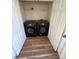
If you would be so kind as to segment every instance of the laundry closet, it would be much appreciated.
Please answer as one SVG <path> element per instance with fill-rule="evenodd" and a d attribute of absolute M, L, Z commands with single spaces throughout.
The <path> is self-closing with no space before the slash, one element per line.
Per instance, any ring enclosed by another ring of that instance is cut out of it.
<path fill-rule="evenodd" d="M 31 37 L 32 35 L 28 34 L 29 31 L 29 33 L 33 33 L 33 36 L 34 37 L 38 37 L 39 35 L 39 37 L 43 36 L 46 37 L 44 36 L 48 37 L 49 40 L 55 52 L 56 50 L 59 55 L 59 58 L 62 59 L 66 59 L 65 43 L 66 41 L 66 34 L 63 33 L 66 33 L 66 17 L 65 19 L 66 13 L 65 14 L 66 6 L 66 1 L 64 0 L 13 0 L 12 3 L 12 55 L 13 59 L 17 58 L 15 57 L 19 55 L 20 55 L 22 48 L 24 44 L 28 37 Z M 29 30 L 26 29 L 31 28 L 35 29 L 33 30 L 29 29 Z M 38 29 L 42 28 L 41 30 Z M 46 29 L 44 29 L 45 26 Z M 34 34 L 33 32 L 35 30 Z M 32 26 L 32 27 L 28 27 L 31 26 Z M 32 28 L 34 27 L 36 28 Z"/>
<path fill-rule="evenodd" d="M 25 32 L 26 32 L 26 36 L 39 36 L 39 35 L 44 35 L 45 36 L 48 35 L 49 25 L 48 23 L 50 22 L 50 17 L 51 17 L 52 4 L 53 4 L 53 1 L 51 0 L 51 1 L 44 0 L 43 2 L 42 0 L 21 0 L 19 2 L 20 3 L 20 9 L 21 9 L 22 15 L 23 16 L 23 21 L 25 23 L 24 25 L 25 25 Z M 34 24 L 34 26 L 32 26 Z M 42 24 L 44 24 L 43 26 Z M 37 21 L 40 20 L 40 21 Z M 31 25 L 28 25 L 31 24 Z M 27 24 L 27 23 L 29 23 Z M 40 23 L 39 22 L 40 22 Z M 37 24 L 36 24 L 37 23 Z M 38 23 L 39 23 L 39 24 Z M 45 33 L 44 33 L 45 32 Z"/>

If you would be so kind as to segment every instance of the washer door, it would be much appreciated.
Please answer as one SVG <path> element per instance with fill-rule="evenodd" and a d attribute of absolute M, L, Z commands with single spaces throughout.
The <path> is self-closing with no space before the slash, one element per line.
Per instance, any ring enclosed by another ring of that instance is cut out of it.
<path fill-rule="evenodd" d="M 46 27 L 41 27 L 40 29 L 40 33 L 46 33 L 47 29 L 46 31 Z"/>
<path fill-rule="evenodd" d="M 28 34 L 33 34 L 34 33 L 34 29 L 32 28 L 28 28 L 27 30 Z"/>

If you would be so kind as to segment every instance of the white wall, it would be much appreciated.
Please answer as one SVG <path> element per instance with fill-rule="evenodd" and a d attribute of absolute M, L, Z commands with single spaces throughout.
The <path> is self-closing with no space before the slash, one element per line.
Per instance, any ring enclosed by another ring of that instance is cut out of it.
<path fill-rule="evenodd" d="M 52 5 L 53 9 L 52 7 L 52 13 L 50 23 L 49 32 L 48 36 L 51 43 L 55 50 L 56 50 L 59 44 L 60 40 L 62 34 L 66 24 L 66 20 L 65 15 L 66 17 L 65 9 L 66 11 L 66 7 L 65 4 L 66 6 L 66 1 L 64 0 L 54 0 L 53 7 Z"/>
<path fill-rule="evenodd" d="M 16 54 L 17 55 L 19 55 L 20 52 L 24 43 L 26 38 L 24 30 L 23 23 L 22 18 L 23 20 L 21 13 L 19 4 L 18 0 L 12 0 L 12 46 L 13 52 L 12 50 L 13 54 L 12 57 L 14 58 Z M 15 54 L 15 55 L 14 55 L 14 54 Z"/>
<path fill-rule="evenodd" d="M 60 43 L 58 47 L 57 51 L 60 57 L 60 59 L 66 59 L 66 38 L 62 36 L 65 35 L 66 35 L 66 27 L 62 35 Z"/>
<path fill-rule="evenodd" d="M 66 59 L 66 44 L 63 48 L 63 49 L 60 55 L 60 59 Z"/>
<path fill-rule="evenodd" d="M 61 47 L 59 48 L 58 47 L 59 47 L 62 35 L 63 32 L 66 25 L 66 17 L 65 19 L 66 15 L 65 11 L 66 9 L 66 0 L 54 0 L 53 6 L 52 7 L 52 11 L 50 23 L 49 32 L 48 36 L 51 43 L 55 51 L 58 51 L 58 52 L 60 59 L 66 59 L 66 45 L 65 43 L 63 49 L 61 51 Z M 62 46 L 63 46 L 63 43 L 66 41 L 62 41 L 64 42 L 61 42 L 61 46 Z M 62 51 L 61 53 L 59 52 Z M 58 50 L 56 49 L 58 48 Z"/>
<path fill-rule="evenodd" d="M 50 20 L 50 15 L 51 15 L 52 2 L 21 2 L 21 4 L 24 10 L 23 14 L 24 13 L 24 17 L 26 18 L 23 21 L 25 21 L 25 20 L 39 20 L 40 19 Z M 31 10 L 31 8 L 34 8 L 34 10 Z M 22 11 L 23 11 L 23 10 Z"/>

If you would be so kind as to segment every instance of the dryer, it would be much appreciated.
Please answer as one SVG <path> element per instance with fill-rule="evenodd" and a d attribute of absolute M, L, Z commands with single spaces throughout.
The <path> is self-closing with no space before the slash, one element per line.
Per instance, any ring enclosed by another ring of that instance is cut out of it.
<path fill-rule="evenodd" d="M 36 36 L 36 20 L 27 20 L 29 21 L 25 21 L 24 24 L 25 32 L 27 37 L 34 36 Z"/>
<path fill-rule="evenodd" d="M 49 26 L 49 22 L 45 20 L 42 19 L 38 21 L 37 24 L 37 29 L 38 35 L 43 36 L 47 36 L 48 34 Z"/>

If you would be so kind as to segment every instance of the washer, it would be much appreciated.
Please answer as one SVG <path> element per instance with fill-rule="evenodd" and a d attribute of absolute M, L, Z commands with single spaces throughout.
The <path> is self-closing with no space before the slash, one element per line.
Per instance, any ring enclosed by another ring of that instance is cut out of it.
<path fill-rule="evenodd" d="M 36 23 L 38 24 L 37 27 L 38 35 L 43 36 L 47 36 L 48 34 L 49 26 L 49 22 L 45 20 L 40 20 Z"/>
<path fill-rule="evenodd" d="M 34 36 L 36 36 L 36 20 L 27 20 L 29 21 L 25 21 L 24 24 L 25 32 L 27 37 Z"/>

